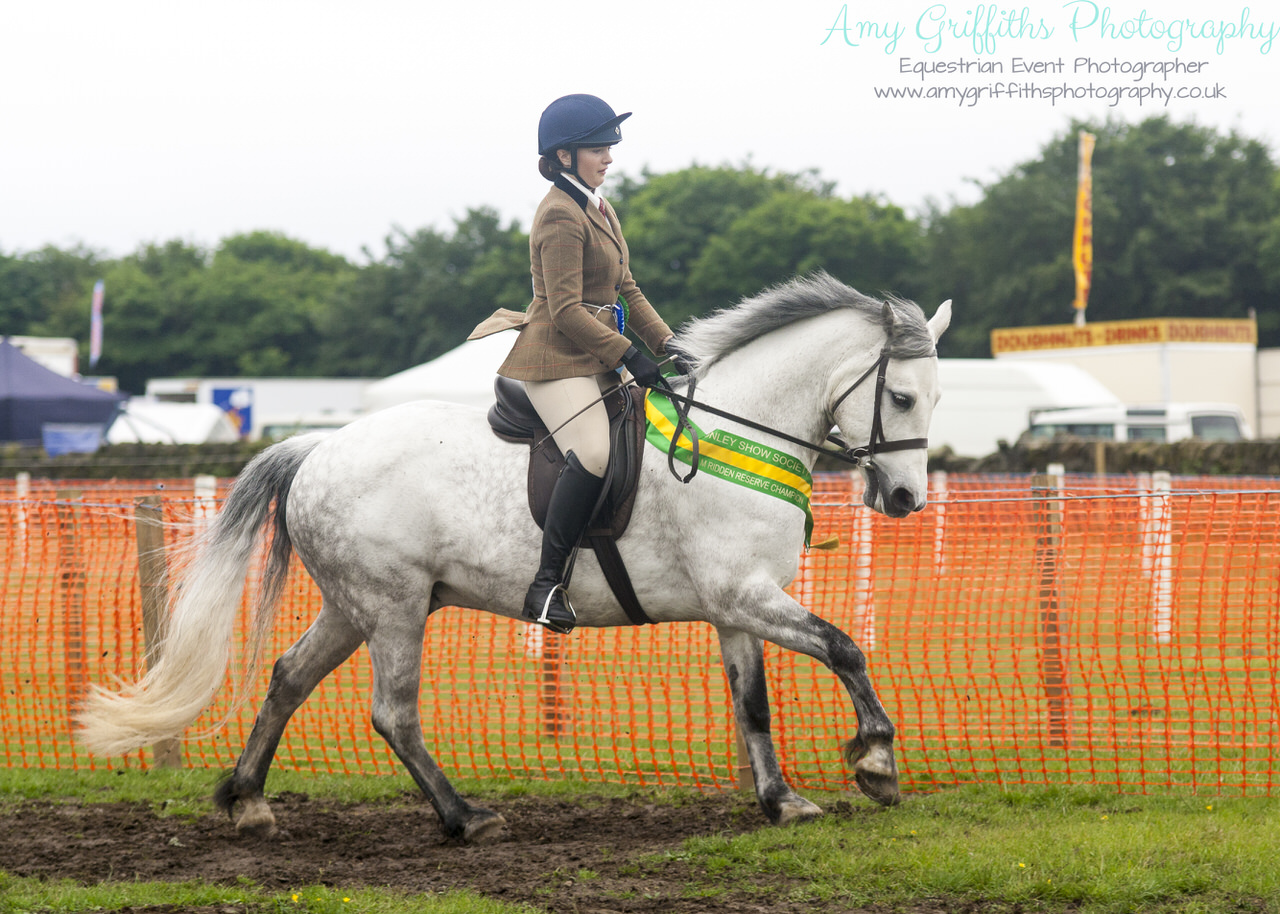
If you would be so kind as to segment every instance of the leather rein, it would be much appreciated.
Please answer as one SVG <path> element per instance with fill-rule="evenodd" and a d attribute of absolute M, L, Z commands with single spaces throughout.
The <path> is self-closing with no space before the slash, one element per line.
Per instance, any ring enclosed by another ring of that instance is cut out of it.
<path fill-rule="evenodd" d="M 876 453 L 928 448 L 928 438 L 887 440 L 883 431 L 881 406 L 890 356 L 886 350 L 882 350 L 878 360 L 836 398 L 830 410 L 833 417 L 839 405 L 875 371 L 877 375 L 872 424 L 868 445 L 855 448 L 838 435 L 828 434 L 824 441 L 836 444 L 841 450 L 835 451 L 693 399 L 697 379 L 689 374 L 687 394 L 679 394 L 669 389 L 657 391 L 672 400 L 677 416 L 676 427 L 672 435 L 668 458 L 669 472 L 683 483 L 689 483 L 698 471 L 699 455 L 699 439 L 688 419 L 688 408 L 694 407 L 766 433 L 801 447 L 864 469 L 869 468 Z M 675 467 L 677 444 L 682 433 L 687 433 L 690 442 L 691 471 L 682 477 Z"/>

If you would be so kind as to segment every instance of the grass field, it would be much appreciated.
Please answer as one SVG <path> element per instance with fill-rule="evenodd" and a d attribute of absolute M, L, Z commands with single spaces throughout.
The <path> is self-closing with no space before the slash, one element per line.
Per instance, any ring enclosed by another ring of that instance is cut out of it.
<path fill-rule="evenodd" d="M 860 637 L 874 682 L 896 725 L 904 785 L 918 792 L 900 809 L 881 811 L 850 799 L 855 812 L 783 831 L 762 826 L 682 839 L 628 859 L 622 869 L 673 875 L 684 913 L 701 896 L 711 911 L 749 911 L 712 904 L 786 886 L 781 901 L 795 910 L 1040 911 L 1280 912 L 1280 760 L 1280 521 L 1272 498 L 1254 508 L 1223 498 L 1176 505 L 1172 590 L 1167 619 L 1153 609 L 1154 585 L 1131 504 L 1111 501 L 1075 503 L 1070 509 L 1052 599 L 1066 632 L 1063 663 L 1070 692 L 1056 709 L 1046 694 L 1046 669 L 1053 659 L 1029 510 L 1002 502 L 951 507 L 941 527 L 925 518 L 876 525 L 872 628 L 862 614 L 852 547 L 807 556 L 797 591 L 815 611 Z M 635 806 L 679 804 L 693 790 L 733 786 L 734 738 L 714 633 L 694 625 L 579 633 L 532 649 L 520 625 L 448 610 L 429 626 L 422 708 L 430 748 L 468 794 L 483 798 L 532 797 L 593 805 L 602 796 L 626 797 Z M 146 772 L 140 754 L 123 763 L 90 759 L 70 740 L 70 714 L 81 683 L 131 675 L 143 649 L 130 519 L 88 513 L 74 544 L 51 525 L 38 534 L 35 514 L 11 537 L 0 612 L 0 810 L 35 801 L 66 805 L 141 800 L 167 816 L 204 817 L 217 770 L 237 757 L 252 723 L 255 699 L 215 738 L 190 743 L 186 772 Z M 187 875 L 173 882 L 85 885 L 13 876 L 0 857 L 0 912 L 37 910 L 362 911 L 567 911 L 531 895 L 525 908 L 460 891 L 427 895 L 356 884 L 268 886 Z M 347 804 L 400 803 L 412 786 L 369 723 L 370 670 L 363 651 L 324 682 L 290 723 L 269 786 Z M 778 754 L 790 778 L 826 807 L 845 800 L 850 781 L 836 751 L 856 726 L 847 697 L 830 673 L 811 660 L 771 648 L 767 656 Z M 315 588 L 295 570 L 271 655 L 284 650 L 315 614 Z M 550 694 L 557 698 L 558 732 L 546 731 Z M 945 569 L 934 549 L 939 530 L 947 538 Z M 1168 638 L 1154 637 L 1161 618 L 1169 624 Z M 205 722 L 227 709 L 224 695 Z"/>
<path fill-rule="evenodd" d="M 789 830 L 761 826 L 742 834 L 698 837 L 628 863 L 636 868 L 677 866 L 684 870 L 685 898 L 703 893 L 710 911 L 729 886 L 750 885 L 771 874 L 785 881 L 787 910 L 926 910 L 1086 912 L 1263 912 L 1280 910 L 1280 801 L 1193 795 L 1131 796 L 1090 788 L 1027 788 L 1007 791 L 986 787 L 968 787 L 912 796 L 901 808 L 871 811 L 852 820 L 833 816 Z M 274 891 L 255 884 L 205 884 L 197 876 L 175 883 L 103 883 L 91 886 L 12 877 L 0 866 L 0 912 L 146 909 L 165 905 L 215 911 L 526 912 L 543 908 L 499 903 L 465 892 L 426 896 L 355 886 L 294 886 Z M 200 816 L 209 812 L 207 797 L 217 773 L 198 769 L 180 772 L 0 772 L 0 809 L 10 811 L 25 801 L 97 803 L 143 799 L 172 816 Z M 354 802 L 397 800 L 411 785 L 402 777 L 310 777 L 278 772 L 271 785 L 274 791 L 304 791 L 312 797 Z M 463 784 L 469 794 L 486 798 L 521 795 L 594 803 L 603 794 L 634 796 L 634 789 L 568 782 L 491 784 Z M 687 791 L 644 791 L 645 804 L 680 803 Z M 830 807 L 839 797 L 814 793 L 813 798 Z"/>

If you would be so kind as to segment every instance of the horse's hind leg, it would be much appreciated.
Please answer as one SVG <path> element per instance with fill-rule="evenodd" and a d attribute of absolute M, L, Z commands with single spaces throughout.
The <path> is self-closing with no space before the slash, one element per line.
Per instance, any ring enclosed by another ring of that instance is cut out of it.
<path fill-rule="evenodd" d="M 364 639 L 344 616 L 326 601 L 311 626 L 275 663 L 267 693 L 248 740 L 230 776 L 218 786 L 214 799 L 217 806 L 235 817 L 237 832 L 267 836 L 275 830 L 275 820 L 263 794 L 268 771 L 288 720 L 322 679 L 351 655 Z"/>
<path fill-rule="evenodd" d="M 416 619 L 408 612 L 398 616 L 384 615 L 378 629 L 368 640 L 374 675 L 372 721 L 375 728 L 389 744 L 438 813 L 445 835 L 472 843 L 495 840 L 507 824 L 501 815 L 469 803 L 458 794 L 425 747 L 421 725 L 419 702 L 422 653 L 426 616 L 425 608 Z"/>
<path fill-rule="evenodd" d="M 766 816 L 776 825 L 785 825 L 808 820 L 823 815 L 820 808 L 797 794 L 785 781 L 776 757 L 771 736 L 771 718 L 763 658 L 763 641 L 745 632 L 722 628 L 718 629 L 722 658 L 731 689 L 736 720 L 748 753 L 757 799 Z"/>

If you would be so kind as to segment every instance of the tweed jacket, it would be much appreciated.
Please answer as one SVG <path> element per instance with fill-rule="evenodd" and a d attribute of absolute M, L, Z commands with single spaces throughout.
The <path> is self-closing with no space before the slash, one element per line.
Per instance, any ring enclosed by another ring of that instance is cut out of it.
<path fill-rule="evenodd" d="M 629 268 L 629 252 L 613 208 L 606 202 L 607 217 L 589 204 L 585 195 L 563 178 L 558 178 L 536 211 L 529 241 L 534 296 L 524 313 L 500 309 L 479 325 L 468 338 L 473 339 L 515 327 L 521 332 L 497 373 L 518 380 L 545 380 L 589 376 L 617 368 L 631 342 L 617 330 L 613 303 L 621 296 L 629 307 L 628 326 L 655 354 L 664 355 L 663 345 L 673 334 L 636 285 Z"/>

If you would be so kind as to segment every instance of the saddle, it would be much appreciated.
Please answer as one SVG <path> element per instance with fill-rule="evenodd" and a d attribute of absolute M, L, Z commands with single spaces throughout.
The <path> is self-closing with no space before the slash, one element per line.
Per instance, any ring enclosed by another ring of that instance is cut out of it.
<path fill-rule="evenodd" d="M 583 544 L 593 549 L 608 583 L 633 625 L 653 624 L 640 605 L 616 544 L 628 526 L 636 495 L 645 439 L 646 423 L 642 398 L 633 397 L 633 387 L 627 386 L 605 395 L 604 402 L 609 416 L 611 441 L 610 460 L 601 497 L 583 539 Z M 544 526 L 552 490 L 566 460 L 534 408 L 520 382 L 498 375 L 495 380 L 496 401 L 488 412 L 488 421 L 495 434 L 502 440 L 530 445 L 527 492 L 530 513 L 540 529 Z"/>

